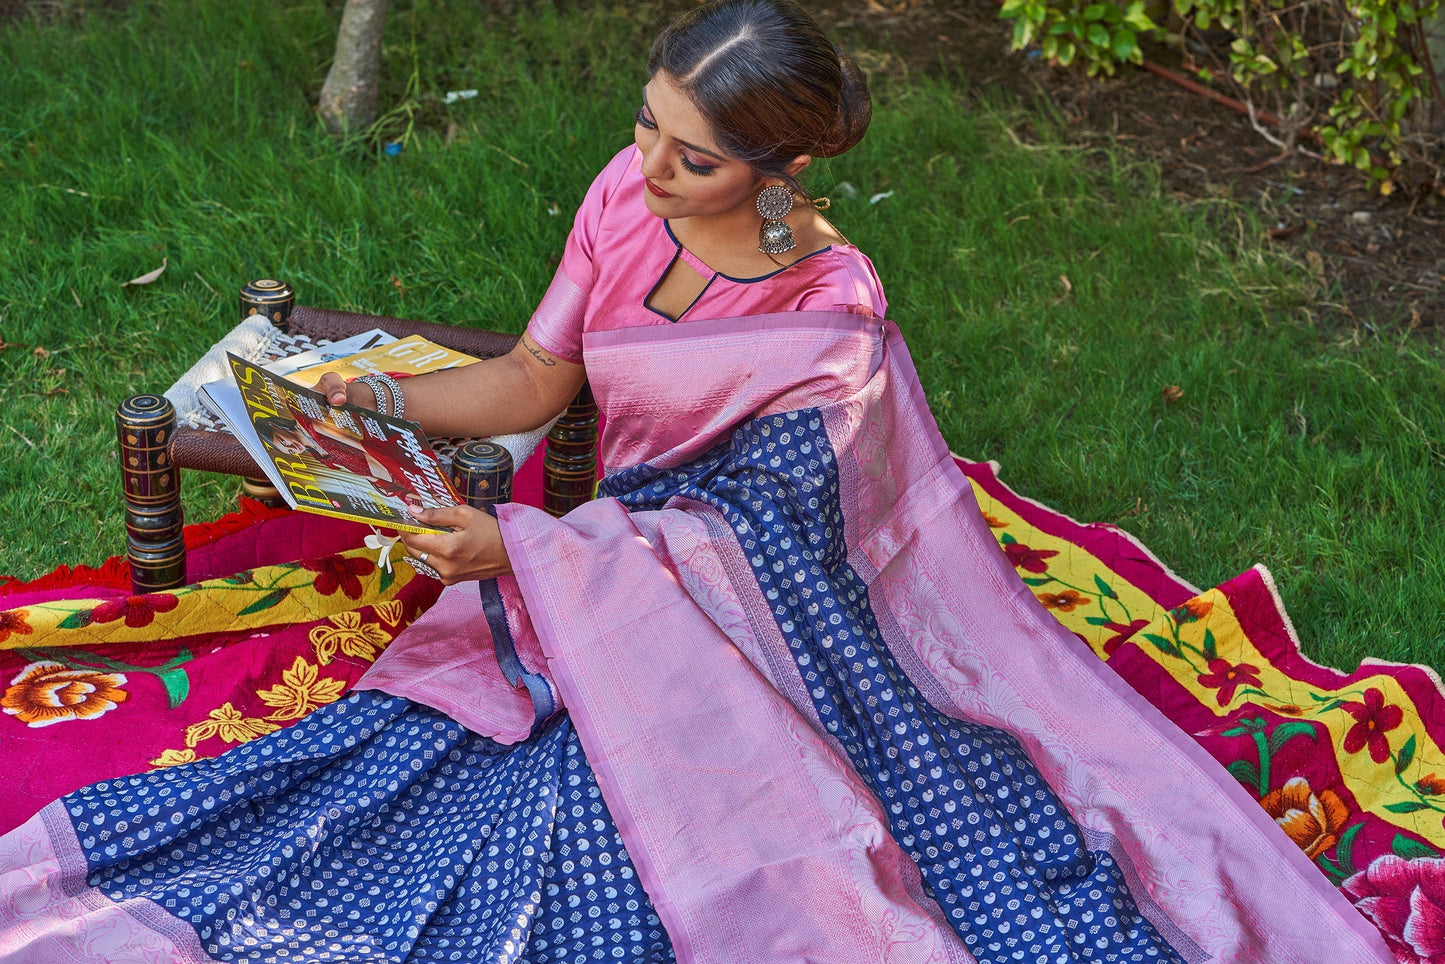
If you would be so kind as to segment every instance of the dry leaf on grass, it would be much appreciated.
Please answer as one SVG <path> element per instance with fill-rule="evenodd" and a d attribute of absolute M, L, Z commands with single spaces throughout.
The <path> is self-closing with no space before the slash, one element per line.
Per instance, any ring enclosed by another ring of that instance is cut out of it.
<path fill-rule="evenodd" d="M 151 284 L 162 276 L 168 265 L 168 257 L 164 257 L 161 267 L 123 283 L 122 286 L 135 286 Z"/>
<path fill-rule="evenodd" d="M 1050 304 L 1053 306 L 1057 306 L 1063 303 L 1071 297 L 1073 289 L 1070 279 L 1065 275 L 1060 275 L 1059 280 L 1063 289 L 1062 293 Z"/>
<path fill-rule="evenodd" d="M 1165 387 L 1161 391 L 1161 396 L 1166 404 L 1177 401 L 1183 398 L 1184 394 L 1184 390 L 1179 385 L 1170 385 Z"/>

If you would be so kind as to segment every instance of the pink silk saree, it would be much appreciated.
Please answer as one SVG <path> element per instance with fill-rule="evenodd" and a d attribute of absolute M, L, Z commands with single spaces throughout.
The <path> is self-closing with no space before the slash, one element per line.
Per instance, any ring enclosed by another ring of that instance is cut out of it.
<path fill-rule="evenodd" d="M 588 374 L 608 422 L 602 446 L 609 469 L 683 470 L 730 437 L 741 422 L 805 411 L 817 415 L 834 458 L 849 567 L 863 580 L 883 640 L 918 692 L 949 715 L 1000 728 L 1016 737 L 1076 823 L 1091 850 L 1117 861 L 1141 914 L 1188 961 L 1354 962 L 1391 960 L 1382 939 L 1220 765 L 1125 683 L 1041 605 L 999 546 L 934 424 L 900 336 L 890 324 L 841 312 L 797 313 L 587 333 Z M 629 512 L 618 499 L 602 498 L 556 520 L 529 506 L 504 506 L 500 515 L 516 578 L 502 581 L 509 628 L 526 669 L 546 675 L 572 717 L 615 821 L 681 960 L 967 961 L 972 959 L 890 830 L 888 816 L 821 717 L 743 542 L 717 508 L 680 495 L 655 508 Z M 502 690 L 474 590 L 455 586 L 385 653 L 360 684 L 432 703 L 485 735 L 516 740 L 528 719 L 521 689 L 510 704 L 470 698 L 481 689 Z M 418 668 L 447 665 L 448 683 Z M 448 631 L 466 621 L 470 641 Z"/>

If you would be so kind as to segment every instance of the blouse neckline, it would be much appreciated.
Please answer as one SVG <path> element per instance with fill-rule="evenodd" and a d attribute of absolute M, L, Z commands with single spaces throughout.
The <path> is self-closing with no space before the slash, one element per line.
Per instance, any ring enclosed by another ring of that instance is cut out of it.
<path fill-rule="evenodd" d="M 713 279 L 720 278 L 739 284 L 752 284 L 767 280 L 795 266 L 832 250 L 831 244 L 810 253 L 787 265 L 780 266 L 778 269 L 763 275 L 746 278 L 736 277 L 714 270 L 688 249 L 676 238 L 667 219 L 663 219 L 663 225 L 668 236 L 677 249 L 677 256 L 705 278 L 709 279 L 709 287 Z M 672 263 L 669 259 L 668 270 Z"/>

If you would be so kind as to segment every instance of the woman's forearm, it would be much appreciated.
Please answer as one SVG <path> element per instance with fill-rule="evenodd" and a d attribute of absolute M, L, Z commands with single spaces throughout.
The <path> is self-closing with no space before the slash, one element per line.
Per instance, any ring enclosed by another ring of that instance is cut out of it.
<path fill-rule="evenodd" d="M 407 419 L 419 423 L 429 436 L 495 435 L 533 430 L 544 424 L 571 403 L 586 376 L 583 366 L 563 361 L 545 351 L 525 336 L 509 354 L 470 365 L 400 380 Z"/>

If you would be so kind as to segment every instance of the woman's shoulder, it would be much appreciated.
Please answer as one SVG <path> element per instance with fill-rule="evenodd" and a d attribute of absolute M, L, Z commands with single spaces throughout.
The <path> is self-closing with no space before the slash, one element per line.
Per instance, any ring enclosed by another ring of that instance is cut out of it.
<path fill-rule="evenodd" d="M 792 280 L 799 292 L 797 310 L 841 310 L 873 315 L 879 318 L 886 317 L 887 301 L 872 261 L 857 246 L 846 243 L 831 245 L 802 259 L 782 274 L 796 272 Z"/>

